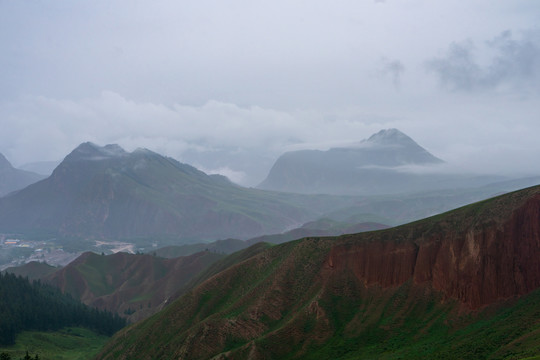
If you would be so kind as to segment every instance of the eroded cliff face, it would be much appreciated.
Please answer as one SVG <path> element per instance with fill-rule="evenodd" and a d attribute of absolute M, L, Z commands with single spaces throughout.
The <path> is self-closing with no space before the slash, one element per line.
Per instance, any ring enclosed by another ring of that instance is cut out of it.
<path fill-rule="evenodd" d="M 452 332 L 460 326 L 460 314 L 474 312 L 486 305 L 527 294 L 540 286 L 540 186 L 476 204 L 439 216 L 388 230 L 326 238 L 308 238 L 275 246 L 244 260 L 209 278 L 151 320 L 127 329 L 105 348 L 99 359 L 117 358 L 112 354 L 122 354 L 120 358 L 209 359 L 261 359 L 302 358 L 314 349 L 320 349 L 335 341 L 329 351 L 358 351 L 361 342 L 372 345 L 397 338 L 405 344 L 428 335 L 434 323 L 442 333 Z M 343 350 L 346 338 L 350 340 L 348 349 Z"/>
<path fill-rule="evenodd" d="M 419 232 L 411 232 L 410 236 L 392 239 L 392 233 L 380 236 L 388 239 L 365 241 L 354 241 L 353 236 L 332 247 L 327 260 L 327 266 L 335 271 L 350 271 L 367 286 L 377 284 L 383 287 L 399 286 L 411 279 L 417 284 L 430 283 L 433 289 L 440 291 L 448 298 L 454 298 L 473 309 L 501 300 L 526 294 L 540 286 L 540 195 L 535 195 L 512 212 L 509 218 L 498 221 L 489 219 L 464 229 L 453 229 L 451 222 L 435 230 L 429 229 Z"/>

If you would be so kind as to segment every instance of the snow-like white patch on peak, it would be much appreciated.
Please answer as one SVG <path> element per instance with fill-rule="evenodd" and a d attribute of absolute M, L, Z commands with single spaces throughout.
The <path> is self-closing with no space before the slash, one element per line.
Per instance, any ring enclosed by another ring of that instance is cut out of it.
<path fill-rule="evenodd" d="M 102 153 L 109 155 L 111 157 L 126 156 L 124 155 L 128 154 L 124 149 L 117 144 L 109 144 L 107 145 L 106 145 L 100 149 Z"/>
<path fill-rule="evenodd" d="M 381 143 L 385 144 L 390 143 L 400 143 L 404 141 L 413 142 L 411 138 L 397 129 L 392 128 L 390 129 L 383 129 L 369 137 L 365 142 L 377 143 Z"/>
<path fill-rule="evenodd" d="M 128 154 L 123 148 L 116 144 L 109 144 L 102 147 L 91 142 L 87 142 L 78 146 L 67 158 L 73 160 L 78 160 L 95 161 L 126 156 Z"/>

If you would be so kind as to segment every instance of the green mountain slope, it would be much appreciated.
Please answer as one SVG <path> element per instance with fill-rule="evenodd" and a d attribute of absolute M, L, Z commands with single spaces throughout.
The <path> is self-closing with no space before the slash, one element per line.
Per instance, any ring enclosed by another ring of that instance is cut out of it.
<path fill-rule="evenodd" d="M 158 314 L 119 333 L 100 355 L 98 359 L 125 359 L 135 357 L 139 359 L 286 359 L 290 358 L 335 359 L 379 358 L 482 359 L 515 358 L 536 355 L 540 349 L 539 332 L 540 240 L 540 187 L 534 187 L 478 203 L 441 215 L 387 230 L 328 238 L 308 238 L 271 247 L 210 277 Z"/>
<path fill-rule="evenodd" d="M 224 256 L 210 252 L 201 252 L 189 256 L 167 259 L 149 255 L 120 253 L 109 255 L 103 255 L 87 252 L 63 268 L 42 278 L 42 280 L 57 287 L 88 305 L 115 312 L 133 322 L 143 319 L 162 309 L 166 304 L 178 297 L 177 293 L 181 290 L 197 275 Z"/>
<path fill-rule="evenodd" d="M 23 331 L 38 331 L 57 330 L 67 326 L 80 326 L 94 330 L 101 334 L 109 336 L 125 325 L 125 320 L 113 315 L 109 312 L 104 312 L 86 306 L 70 297 L 63 294 L 57 289 L 39 282 L 30 283 L 27 279 L 10 274 L 0 274 L 0 345 L 10 345 L 14 343 L 17 335 Z"/>
<path fill-rule="evenodd" d="M 14 360 L 24 359 L 27 351 L 33 359 L 36 354 L 40 360 L 90 360 L 94 358 L 110 337 L 98 334 L 85 328 L 74 328 L 70 327 L 61 329 L 57 331 L 25 331 L 18 335 L 15 344 L 10 346 L 0 346 L 0 354 L 4 353 L 10 356 Z"/>
<path fill-rule="evenodd" d="M 151 251 L 151 253 L 155 253 L 160 256 L 169 258 L 189 255 L 201 251 L 210 251 L 222 254 L 229 254 L 246 248 L 254 244 L 262 242 L 273 244 L 278 244 L 310 236 L 326 236 L 339 235 L 347 233 L 354 233 L 378 230 L 389 227 L 383 224 L 372 222 L 364 222 L 355 224 L 344 222 L 340 222 L 328 219 L 319 219 L 319 220 L 306 223 L 302 227 L 290 230 L 280 234 L 265 235 L 246 240 L 231 239 L 219 240 L 208 243 L 201 243 L 189 244 L 178 246 L 169 246 Z"/>
<path fill-rule="evenodd" d="M 21 277 L 26 278 L 26 277 L 30 280 L 37 280 L 42 278 L 59 270 L 60 269 L 42 262 L 32 261 L 23 265 L 15 267 L 10 267 L 6 268 L 3 272 L 7 273 L 11 273 Z"/>

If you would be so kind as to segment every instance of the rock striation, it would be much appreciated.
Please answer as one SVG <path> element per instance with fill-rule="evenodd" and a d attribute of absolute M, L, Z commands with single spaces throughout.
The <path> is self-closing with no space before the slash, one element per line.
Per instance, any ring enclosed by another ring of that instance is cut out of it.
<path fill-rule="evenodd" d="M 394 356 L 410 357 L 409 348 L 417 346 L 418 358 L 476 358 L 495 353 L 527 354 L 527 336 L 536 330 L 540 280 L 540 187 L 534 187 L 473 204 L 448 213 L 398 227 L 374 232 L 323 238 L 311 237 L 271 247 L 210 277 L 151 319 L 118 334 L 98 358 L 103 359 L 158 356 L 164 359 L 219 359 L 342 358 L 378 358 L 383 353 Z"/>
<path fill-rule="evenodd" d="M 456 214 L 450 214 L 444 221 L 433 228 L 417 234 L 418 230 L 412 231 L 406 237 L 395 232 L 407 231 L 412 225 L 380 233 L 379 238 L 368 241 L 355 242 L 352 238 L 340 240 L 343 244 L 332 246 L 327 262 L 328 266 L 336 271 L 351 271 L 361 281 L 369 285 L 377 284 L 384 287 L 399 286 L 411 279 L 417 284 L 428 283 L 449 298 L 454 298 L 473 309 L 501 300 L 526 294 L 540 286 L 540 194 L 532 196 L 511 213 L 509 218 L 496 220 L 489 218 L 465 227 Z M 459 213 L 459 217 L 474 217 L 473 210 L 465 215 Z"/>

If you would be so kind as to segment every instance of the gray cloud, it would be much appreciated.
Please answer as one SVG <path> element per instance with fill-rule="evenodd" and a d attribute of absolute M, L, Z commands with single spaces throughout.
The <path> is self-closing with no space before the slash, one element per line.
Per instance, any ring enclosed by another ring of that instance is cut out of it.
<path fill-rule="evenodd" d="M 537 27 L 540 3 L 528 0 L 498 1 L 375 1 L 340 0 L 339 5 L 323 0 L 254 2 L 246 0 L 214 1 L 161 1 L 97 0 L 91 1 L 0 1 L 0 151 L 17 165 L 36 160 L 58 160 L 84 140 L 100 144 L 117 143 L 129 150 L 143 146 L 206 170 L 225 174 L 246 185 L 254 185 L 266 175 L 274 160 L 284 151 L 311 148 L 322 149 L 356 142 L 383 128 L 399 128 L 435 154 L 451 163 L 465 163 L 473 169 L 516 171 L 540 166 L 532 154 L 540 153 L 537 98 L 522 94 L 538 91 L 538 32 L 518 30 Z M 426 72 L 425 61 L 456 39 L 471 39 L 451 45 L 446 53 L 430 61 Z M 439 81 L 452 91 L 439 91 L 434 79 Z"/>
<path fill-rule="evenodd" d="M 256 106 L 243 107 L 230 103 L 211 101 L 199 106 L 176 104 L 169 106 L 157 103 L 134 101 L 109 90 L 96 97 L 73 100 L 54 99 L 46 97 L 28 97 L 17 102 L 0 103 L 0 151 L 16 165 L 38 160 L 59 160 L 83 141 L 91 141 L 101 145 L 117 143 L 129 151 L 141 146 L 193 165 L 208 172 L 223 174 L 244 185 L 253 186 L 263 180 L 276 158 L 286 151 L 304 149 L 327 149 L 331 147 L 351 146 L 383 128 L 398 127 L 435 155 L 454 165 L 462 165 L 465 170 L 515 174 L 540 171 L 536 156 L 540 151 L 537 135 L 540 131 L 540 124 L 537 120 L 538 104 L 534 101 L 504 100 L 494 103 L 491 97 L 459 99 L 459 106 L 455 106 L 455 98 L 426 102 L 421 97 L 418 102 L 407 101 L 407 108 L 387 110 L 386 115 L 377 105 L 375 113 L 366 112 L 366 108 L 352 108 L 331 112 L 295 110 L 286 111 Z"/>
<path fill-rule="evenodd" d="M 510 87 L 521 92 L 533 89 L 540 90 L 540 31 L 529 31 L 522 33 L 519 38 L 515 39 L 511 31 L 507 30 L 484 44 L 485 49 L 478 48 L 472 40 L 456 43 L 450 45 L 445 56 L 429 60 L 426 65 L 429 70 L 437 76 L 441 84 L 450 90 L 463 90 L 467 91 Z M 481 62 L 481 50 L 488 54 L 487 61 Z"/>
<path fill-rule="evenodd" d="M 381 73 L 385 76 L 390 77 L 395 88 L 398 89 L 401 83 L 401 77 L 405 71 L 405 67 L 400 60 L 389 60 L 385 58 L 382 60 L 382 64 Z"/>
<path fill-rule="evenodd" d="M 228 175 L 243 184 L 254 185 L 263 180 L 276 158 L 292 146 L 322 147 L 340 143 L 358 141 L 381 127 L 380 123 L 365 124 L 361 121 L 329 120 L 323 114 L 309 111 L 283 111 L 255 106 L 242 107 L 229 103 L 210 101 L 200 106 L 177 104 L 170 106 L 147 102 L 136 102 L 111 91 L 105 91 L 100 96 L 76 101 L 55 99 L 44 97 L 30 97 L 18 102 L 0 104 L 1 152 L 18 165 L 37 160 L 59 160 L 80 143 L 90 141 L 100 144 L 117 143 L 129 150 L 139 147 L 145 147 L 208 171 Z"/>

